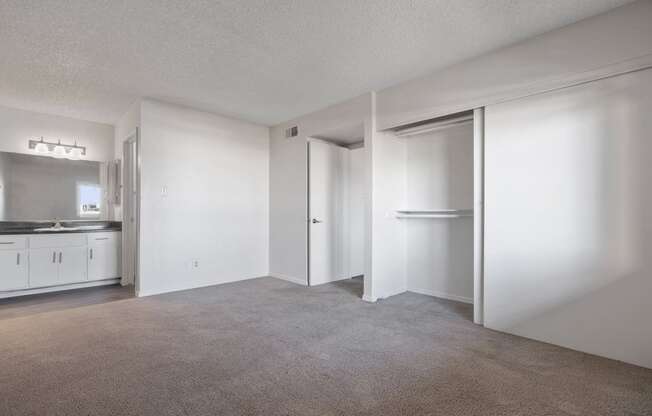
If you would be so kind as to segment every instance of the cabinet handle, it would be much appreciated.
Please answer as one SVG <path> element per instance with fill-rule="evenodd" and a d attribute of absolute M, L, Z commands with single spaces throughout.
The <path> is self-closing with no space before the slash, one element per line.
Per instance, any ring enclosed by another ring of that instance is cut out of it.
<path fill-rule="evenodd" d="M 11 245 L 15 243 L 13 242 L 0 242 L 0 244 L 5 245 Z"/>
<path fill-rule="evenodd" d="M 59 263 L 62 263 L 62 252 L 59 252 Z"/>
<path fill-rule="evenodd" d="M 96 241 L 103 240 L 108 240 L 108 237 L 105 237 L 101 238 L 96 238 Z"/>
<path fill-rule="evenodd" d="M 16 264 L 19 265 L 20 265 L 20 253 L 17 253 L 17 260 Z"/>
<path fill-rule="evenodd" d="M 93 250 L 91 247 L 90 252 L 90 258 L 92 261 L 93 257 Z"/>
<path fill-rule="evenodd" d="M 56 252 L 53 252 L 53 257 L 52 262 L 55 263 L 56 263 Z"/>

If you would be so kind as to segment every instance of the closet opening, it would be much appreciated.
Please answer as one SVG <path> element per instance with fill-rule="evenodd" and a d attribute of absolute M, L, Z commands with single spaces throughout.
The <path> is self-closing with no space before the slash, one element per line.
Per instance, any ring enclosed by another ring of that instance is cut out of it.
<path fill-rule="evenodd" d="M 396 219 L 402 223 L 405 240 L 405 284 L 408 291 L 465 303 L 473 305 L 473 320 L 477 323 L 483 323 L 482 284 L 483 173 L 483 110 L 479 109 L 408 125 L 390 131 L 404 143 L 404 163 L 405 186 L 402 200 L 394 213 Z"/>
<path fill-rule="evenodd" d="M 363 294 L 364 284 L 364 258 L 365 190 L 364 171 L 365 173 L 364 125 L 361 123 L 332 130 L 308 137 L 308 286 L 315 286 L 327 283 L 337 282 L 352 293 L 361 298 Z"/>

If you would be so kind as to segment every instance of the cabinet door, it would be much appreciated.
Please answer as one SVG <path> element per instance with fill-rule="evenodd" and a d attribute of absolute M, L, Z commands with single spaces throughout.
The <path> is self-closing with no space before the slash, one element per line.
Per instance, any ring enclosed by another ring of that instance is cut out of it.
<path fill-rule="evenodd" d="M 105 251 L 103 243 L 97 242 L 98 243 L 92 242 L 94 243 L 89 243 L 88 272 L 88 280 L 99 280 L 104 279 L 105 259 Z"/>
<path fill-rule="evenodd" d="M 58 249 L 50 248 L 39 248 L 29 250 L 29 261 L 30 265 L 29 270 L 29 288 L 52 286 L 58 284 Z"/>
<path fill-rule="evenodd" d="M 0 291 L 22 289 L 27 288 L 28 282 L 27 251 L 23 250 L 19 251 L 15 250 L 0 250 Z"/>
<path fill-rule="evenodd" d="M 78 282 L 87 280 L 87 247 L 67 247 L 57 249 L 58 251 L 57 260 L 59 264 L 59 283 L 64 284 Z"/>
<path fill-rule="evenodd" d="M 121 277 L 121 258 L 120 241 L 117 239 L 106 243 L 104 254 L 104 262 L 105 278 L 116 278 Z"/>
<path fill-rule="evenodd" d="M 120 259 L 120 240 L 115 236 L 105 237 L 107 236 L 89 237 L 89 280 L 100 280 L 120 277 L 121 262 Z"/>

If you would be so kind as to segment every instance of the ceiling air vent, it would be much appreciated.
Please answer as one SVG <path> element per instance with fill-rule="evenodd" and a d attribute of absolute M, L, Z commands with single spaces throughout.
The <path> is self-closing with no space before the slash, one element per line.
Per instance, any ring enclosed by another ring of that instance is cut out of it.
<path fill-rule="evenodd" d="M 286 138 L 290 138 L 298 136 L 298 126 L 293 126 L 291 127 L 286 129 L 285 132 L 285 136 Z"/>

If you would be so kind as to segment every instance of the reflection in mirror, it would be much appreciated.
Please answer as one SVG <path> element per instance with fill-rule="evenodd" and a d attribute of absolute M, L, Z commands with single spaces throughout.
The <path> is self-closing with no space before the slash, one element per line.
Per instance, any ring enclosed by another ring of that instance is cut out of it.
<path fill-rule="evenodd" d="M 101 219 L 103 193 L 100 177 L 101 163 L 92 161 L 60 159 L 45 156 L 0 152 L 0 221 L 50 221 L 55 219 L 62 220 Z"/>

